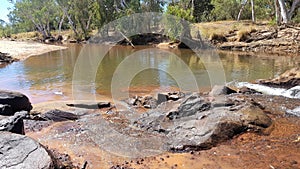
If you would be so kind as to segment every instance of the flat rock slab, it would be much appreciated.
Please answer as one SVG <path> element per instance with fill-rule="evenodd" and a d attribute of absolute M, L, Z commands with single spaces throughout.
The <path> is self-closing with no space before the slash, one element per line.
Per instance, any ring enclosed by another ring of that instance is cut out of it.
<path fill-rule="evenodd" d="M 53 169 L 54 167 L 51 156 L 48 153 L 46 149 L 42 147 L 39 143 L 30 138 L 23 135 L 13 134 L 14 133 L 1 132 L 0 135 L 0 168 L 3 169 Z"/>

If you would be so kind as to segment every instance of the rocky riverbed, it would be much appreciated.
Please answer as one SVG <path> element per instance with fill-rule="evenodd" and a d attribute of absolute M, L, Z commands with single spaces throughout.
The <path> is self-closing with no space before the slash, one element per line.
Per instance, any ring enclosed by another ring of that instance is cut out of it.
<path fill-rule="evenodd" d="M 257 52 L 274 53 L 279 53 L 284 54 L 288 53 L 293 54 L 299 54 L 300 50 L 299 45 L 300 38 L 299 34 L 300 28 L 299 26 L 295 26 L 283 25 L 284 26 L 277 27 L 260 30 L 252 29 L 248 31 L 236 30 L 232 30 L 225 34 L 213 34 L 210 38 L 210 42 L 219 49 L 224 50 L 247 51 Z"/>
<path fill-rule="evenodd" d="M 1 168 L 101 168 L 299 168 L 300 160 L 300 105 L 299 98 L 290 98 L 282 96 L 267 95 L 248 87 L 235 88 L 224 86 L 215 86 L 210 93 L 185 93 L 180 91 L 160 93 L 156 96 L 137 96 L 115 103 L 108 99 L 100 102 L 82 101 L 63 101 L 43 103 L 32 106 L 28 98 L 20 93 L 5 91 L 0 91 L 0 131 L 0 164 Z M 284 80 L 286 89 L 300 85 L 294 81 L 299 79 L 299 69 L 295 68 L 276 79 Z M 274 79 L 257 82 L 277 83 L 279 81 Z M 295 90 L 294 95 L 298 96 L 300 90 Z"/>

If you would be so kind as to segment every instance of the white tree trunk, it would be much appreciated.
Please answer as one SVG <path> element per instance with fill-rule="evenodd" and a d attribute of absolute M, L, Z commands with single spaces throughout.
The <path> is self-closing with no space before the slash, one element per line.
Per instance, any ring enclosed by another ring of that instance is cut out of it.
<path fill-rule="evenodd" d="M 61 34 L 61 30 L 63 22 L 64 22 L 65 15 L 64 11 L 61 19 L 59 23 L 58 30 L 59 30 L 59 34 Z"/>
<path fill-rule="evenodd" d="M 241 2 L 241 6 L 242 5 L 239 12 L 237 17 L 237 21 L 239 21 L 243 10 L 245 7 L 248 1 L 249 0 L 245 0 Z"/>
<path fill-rule="evenodd" d="M 276 23 L 279 24 L 280 24 L 280 23 L 282 19 L 280 13 L 280 8 L 279 7 L 278 0 L 274 0 L 275 14 Z"/>
<path fill-rule="evenodd" d="M 280 10 L 282 18 L 282 22 L 285 24 L 286 24 L 290 21 L 289 20 L 286 7 L 284 0 L 278 0 L 280 8 Z"/>
<path fill-rule="evenodd" d="M 255 15 L 255 9 L 254 4 L 255 6 L 254 1 L 255 0 L 251 0 L 251 4 L 252 18 L 252 22 L 255 23 L 256 22 Z"/>

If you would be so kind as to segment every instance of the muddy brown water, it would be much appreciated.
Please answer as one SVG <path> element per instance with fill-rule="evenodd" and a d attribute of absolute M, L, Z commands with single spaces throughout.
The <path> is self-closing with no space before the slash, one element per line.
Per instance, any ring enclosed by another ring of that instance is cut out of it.
<path fill-rule="evenodd" d="M 178 50 L 174 49 L 166 50 L 161 50 L 149 47 L 142 46 L 134 49 L 130 47 L 120 46 L 112 47 L 106 54 L 107 46 L 95 45 L 72 45 L 66 50 L 56 51 L 37 56 L 33 56 L 24 61 L 17 62 L 0 68 L 0 89 L 16 90 L 24 93 L 28 95 L 33 103 L 36 103 L 55 100 L 68 100 L 73 99 L 74 90 L 74 72 L 78 72 L 83 74 L 84 78 L 88 76 L 94 76 L 90 82 L 86 81 L 84 85 L 91 85 L 82 91 L 82 95 L 92 95 L 96 94 L 98 98 L 111 96 L 112 77 L 124 77 L 128 76 L 130 83 L 130 89 L 126 88 L 126 84 L 121 85 L 117 85 L 119 92 L 129 91 L 132 93 L 140 93 L 142 94 L 153 93 L 164 90 L 173 90 L 178 88 L 182 88 L 182 84 L 187 84 L 186 88 L 193 87 L 193 80 L 196 80 L 196 86 L 201 90 L 206 90 L 210 88 L 212 84 L 212 79 L 216 79 L 221 83 L 225 80 L 226 82 L 237 81 L 253 81 L 260 79 L 272 78 L 282 73 L 289 68 L 299 66 L 300 61 L 299 57 L 275 55 L 240 53 L 209 51 L 196 51 L 196 53 L 191 50 Z M 75 65 L 78 64 L 79 57 L 83 63 L 81 68 L 74 70 Z M 104 56 L 101 62 L 96 63 L 94 58 Z M 216 66 L 219 59 L 222 63 L 222 67 Z M 96 71 L 96 75 L 90 74 L 91 70 Z M 138 71 L 138 67 L 145 68 Z M 214 75 L 215 71 L 219 75 Z M 213 72 L 211 75 L 207 72 Z"/>

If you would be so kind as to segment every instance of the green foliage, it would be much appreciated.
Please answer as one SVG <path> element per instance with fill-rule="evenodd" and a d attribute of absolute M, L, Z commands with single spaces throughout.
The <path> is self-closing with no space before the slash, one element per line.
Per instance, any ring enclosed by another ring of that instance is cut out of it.
<path fill-rule="evenodd" d="M 166 9 L 166 13 L 191 22 L 197 22 L 221 20 L 235 20 L 241 7 L 241 0 L 155 0 L 18 0 L 14 1 L 10 0 L 14 7 L 9 15 L 10 25 L 1 24 L 0 29 L 0 34 L 7 36 L 12 33 L 35 31 L 39 31 L 45 37 L 51 36 L 51 31 L 59 29 L 71 29 L 78 40 L 84 39 L 88 39 L 92 30 L 99 29 L 105 25 L 121 17 L 141 12 L 162 12 Z M 275 16 L 274 0 L 254 0 L 255 4 L 255 11 L 257 19 L 267 19 L 273 21 Z M 144 26 L 149 30 L 153 27 L 157 27 L 161 18 L 157 18 L 149 16 L 149 22 L 148 19 L 146 25 L 138 25 L 139 21 L 134 21 L 134 19 L 130 22 L 126 22 L 113 25 L 113 28 L 105 28 L 103 33 L 108 34 L 108 30 L 117 28 L 124 29 L 139 29 Z M 164 21 L 170 29 L 166 30 L 169 36 L 176 39 L 183 30 L 182 20 L 173 18 L 169 21 Z M 251 9 L 250 0 L 248 0 L 240 19 L 251 19 Z M 300 13 L 298 9 L 293 17 L 293 21 L 299 23 L 300 21 Z M 292 6 L 293 0 L 285 0 L 288 9 Z"/>
<path fill-rule="evenodd" d="M 193 21 L 194 17 L 192 15 L 192 10 L 190 9 L 184 9 L 178 5 L 173 5 L 175 6 L 168 6 L 167 10 L 167 14 L 173 15 L 180 18 L 184 19 L 188 21 Z"/>
<path fill-rule="evenodd" d="M 187 21 L 193 21 L 194 17 L 193 19 L 192 10 L 190 9 L 183 9 L 180 3 L 178 4 L 169 5 L 167 9 L 167 14 L 174 16 L 176 17 L 167 17 L 167 19 L 165 21 L 167 29 L 167 30 L 166 34 L 173 39 L 179 39 L 179 37 L 183 31 L 182 19 L 186 20 Z"/>
<path fill-rule="evenodd" d="M 44 38 L 51 36 L 50 29 L 51 31 L 51 27 L 54 27 L 55 18 L 58 10 L 57 9 L 55 4 L 53 0 L 42 1 L 40 0 L 24 0 L 20 1 L 16 1 L 14 5 L 14 10 L 10 12 L 9 17 L 12 23 L 12 26 L 19 29 L 15 31 L 31 31 L 35 29 L 42 33 Z"/>
<path fill-rule="evenodd" d="M 294 23 L 300 23 L 300 8 L 297 9 L 299 10 L 297 10 L 295 15 L 294 16 L 292 20 Z"/>
<path fill-rule="evenodd" d="M 237 15 L 238 15 L 240 3 L 238 1 L 232 0 L 212 0 L 211 4 L 212 3 L 214 7 L 214 8 L 211 13 L 210 16 L 211 19 L 214 20 L 232 20 L 236 19 Z"/>
<path fill-rule="evenodd" d="M 6 24 L 5 21 L 4 21 L 0 19 L 0 38 L 3 37 L 10 37 L 12 33 L 12 31 L 11 26 Z"/>
<path fill-rule="evenodd" d="M 193 17 L 194 17 L 196 22 L 209 21 L 210 19 L 210 15 L 211 11 L 215 8 L 214 7 L 211 3 L 211 0 L 194 0 L 194 6 Z"/>
<path fill-rule="evenodd" d="M 165 3 L 163 0 L 142 0 L 141 3 L 142 1 L 141 7 L 142 11 L 147 12 L 163 12 L 163 7 Z"/>

